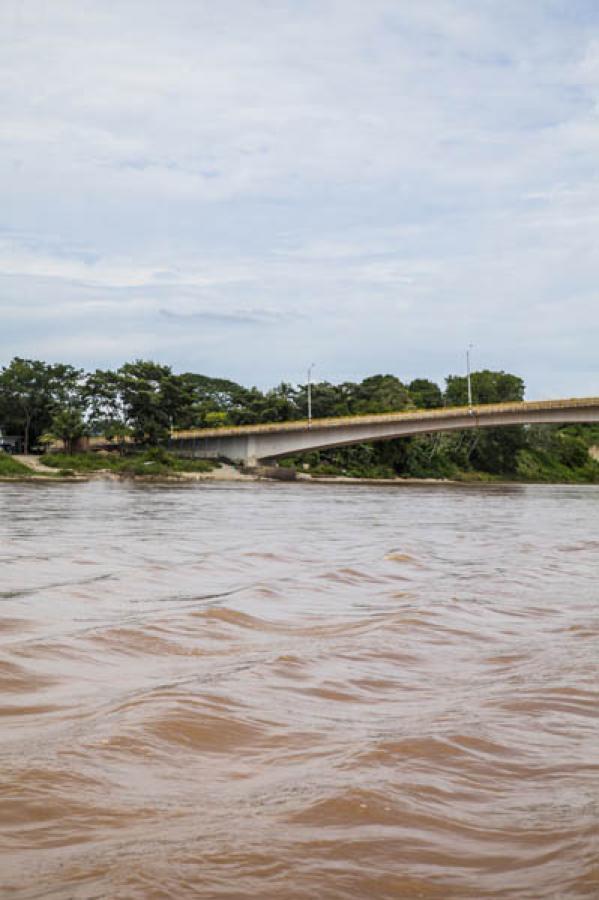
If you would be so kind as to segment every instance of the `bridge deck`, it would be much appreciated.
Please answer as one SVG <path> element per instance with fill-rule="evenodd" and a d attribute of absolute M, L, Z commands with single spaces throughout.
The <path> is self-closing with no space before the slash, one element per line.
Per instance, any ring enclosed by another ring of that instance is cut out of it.
<path fill-rule="evenodd" d="M 413 410 L 400 412 L 316 419 L 311 420 L 311 429 L 322 429 L 375 424 L 421 422 L 428 420 L 437 422 L 441 419 L 461 418 L 469 413 L 469 406 Z M 585 408 L 591 406 L 599 407 L 599 397 L 552 400 L 512 402 L 496 404 L 472 405 L 472 415 L 477 419 L 482 420 L 500 413 L 521 413 L 548 410 Z M 308 423 L 305 419 L 282 422 L 213 428 L 178 430 L 173 433 L 173 439 L 195 439 L 217 437 L 219 438 L 268 433 L 304 431 Z"/>

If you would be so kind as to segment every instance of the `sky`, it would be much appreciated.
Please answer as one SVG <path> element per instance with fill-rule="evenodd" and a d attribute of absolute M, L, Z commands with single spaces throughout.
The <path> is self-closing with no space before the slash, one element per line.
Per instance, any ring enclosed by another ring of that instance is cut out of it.
<path fill-rule="evenodd" d="M 523 376 L 529 399 L 599 394 L 599 2 L 590 0 L 64 0 L 0 0 L 0 366 L 15 356 L 68 362 L 92 371 L 139 357 L 264 388 L 284 381 L 305 383 L 312 362 L 314 380 L 357 380 L 377 372 L 435 379 L 464 372 L 466 347 L 472 343 L 472 368 L 502 369 Z"/>

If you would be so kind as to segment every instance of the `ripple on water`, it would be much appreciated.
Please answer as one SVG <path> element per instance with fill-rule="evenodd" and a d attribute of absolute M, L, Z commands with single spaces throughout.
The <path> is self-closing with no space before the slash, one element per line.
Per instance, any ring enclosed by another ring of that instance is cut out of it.
<path fill-rule="evenodd" d="M 596 828 L 599 815 L 596 565 L 599 493 L 595 488 L 488 490 L 474 487 L 397 489 L 242 485 L 145 488 L 94 483 L 37 487 L 35 509 L 15 485 L 3 486 L 2 555 L 0 666 L 3 783 L 0 793 L 1 893 L 14 898 L 181 897 L 342 900 L 469 897 L 486 900 L 594 897 L 599 889 Z"/>

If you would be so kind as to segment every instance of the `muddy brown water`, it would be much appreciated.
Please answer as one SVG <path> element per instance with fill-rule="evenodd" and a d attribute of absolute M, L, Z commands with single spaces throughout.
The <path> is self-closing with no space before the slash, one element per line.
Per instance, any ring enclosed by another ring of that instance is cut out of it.
<path fill-rule="evenodd" d="M 426 898 L 594 898 L 599 896 L 599 741 L 598 721 L 599 595 L 599 488 L 570 486 L 486 487 L 415 486 L 395 487 L 265 484 L 139 486 L 96 482 L 81 484 L 0 484 L 0 672 L 1 696 L 0 895 L 9 898 Z"/>

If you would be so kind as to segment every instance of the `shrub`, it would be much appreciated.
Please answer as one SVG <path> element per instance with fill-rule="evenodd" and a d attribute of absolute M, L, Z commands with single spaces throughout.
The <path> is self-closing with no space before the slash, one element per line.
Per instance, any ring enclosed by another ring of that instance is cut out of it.
<path fill-rule="evenodd" d="M 10 455 L 0 451 L 0 476 L 5 477 L 32 476 L 36 474 L 31 469 L 17 460 L 13 459 Z"/>
<path fill-rule="evenodd" d="M 69 469 L 82 473 L 87 473 L 105 470 L 131 475 L 162 475 L 174 472 L 208 472 L 220 464 L 211 460 L 184 459 L 175 456 L 161 447 L 154 447 L 142 453 L 133 453 L 124 457 L 113 454 L 107 456 L 89 452 L 76 454 L 50 453 L 43 457 L 44 464 L 57 469 Z"/>
<path fill-rule="evenodd" d="M 221 466 L 221 462 L 205 459 L 197 459 L 175 458 L 174 467 L 177 471 L 186 472 L 208 472 Z"/>
<path fill-rule="evenodd" d="M 48 453 L 44 455 L 43 460 L 44 464 L 50 467 L 60 469 L 71 469 L 81 472 L 88 472 L 115 468 L 118 464 L 119 460 L 97 455 L 91 452 L 76 454 L 54 453 Z"/>

